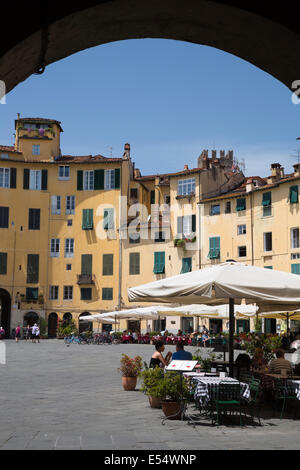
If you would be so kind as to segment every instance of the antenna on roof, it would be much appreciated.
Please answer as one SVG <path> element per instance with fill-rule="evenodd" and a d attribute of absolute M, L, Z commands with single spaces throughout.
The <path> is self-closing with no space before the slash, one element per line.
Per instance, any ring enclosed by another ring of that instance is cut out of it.
<path fill-rule="evenodd" d="M 294 150 L 296 153 L 296 155 L 290 155 L 290 156 L 298 159 L 298 163 L 300 163 L 300 149 L 294 149 Z"/>

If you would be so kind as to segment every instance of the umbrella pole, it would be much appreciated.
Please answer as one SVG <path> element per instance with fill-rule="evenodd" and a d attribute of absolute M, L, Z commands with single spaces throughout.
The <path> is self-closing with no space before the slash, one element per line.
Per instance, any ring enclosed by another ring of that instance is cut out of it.
<path fill-rule="evenodd" d="M 229 370 L 229 376 L 233 378 L 233 372 L 234 352 L 233 346 L 234 336 L 234 300 L 233 298 L 229 298 L 229 363 L 230 361 Z"/>
<path fill-rule="evenodd" d="M 287 333 L 288 335 L 289 325 L 289 313 L 287 313 L 286 321 Z"/>

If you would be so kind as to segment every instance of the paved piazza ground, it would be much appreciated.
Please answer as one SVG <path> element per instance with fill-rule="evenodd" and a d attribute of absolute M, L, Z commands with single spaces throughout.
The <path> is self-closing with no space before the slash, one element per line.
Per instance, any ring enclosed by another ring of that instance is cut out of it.
<path fill-rule="evenodd" d="M 67 449 L 94 449 L 117 450 L 142 449 L 146 450 L 259 449 L 298 449 L 299 445 L 300 420 L 282 419 L 264 416 L 262 427 L 247 425 L 242 428 L 238 426 L 229 426 L 212 427 L 209 421 L 200 420 L 195 428 L 182 421 L 165 421 L 165 425 L 161 425 L 162 411 L 158 409 L 150 409 L 146 395 L 138 391 L 127 392 L 122 389 L 120 375 L 117 370 L 122 351 L 132 356 L 139 354 L 148 362 L 155 347 L 148 345 L 66 345 L 60 340 L 42 340 L 40 344 L 33 344 L 22 341 L 18 344 L 10 340 L 5 342 L 7 354 L 7 364 L 0 366 L 1 379 L 0 384 L 0 449 Z M 175 346 L 166 349 L 174 350 Z"/>

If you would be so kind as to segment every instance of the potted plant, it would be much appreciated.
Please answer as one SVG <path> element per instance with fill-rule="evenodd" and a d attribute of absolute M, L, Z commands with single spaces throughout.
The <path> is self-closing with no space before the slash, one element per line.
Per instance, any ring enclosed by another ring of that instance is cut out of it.
<path fill-rule="evenodd" d="M 141 371 L 143 366 L 142 362 L 142 358 L 139 356 L 134 357 L 136 358 L 131 358 L 127 355 L 123 353 L 120 362 L 120 367 L 118 370 L 122 375 L 122 385 L 125 390 L 134 390 L 136 386 L 138 376 Z"/>
<path fill-rule="evenodd" d="M 144 380 L 142 384 L 141 389 L 148 397 L 151 408 L 161 408 L 160 385 L 159 385 L 163 379 L 164 375 L 163 369 L 158 366 L 154 368 L 147 368 L 138 375 Z"/>
<path fill-rule="evenodd" d="M 156 387 L 156 391 L 157 395 L 161 398 L 161 403 L 162 409 L 165 415 L 169 419 L 176 420 L 181 419 L 183 409 L 182 405 L 184 401 L 188 400 L 190 396 L 189 386 L 187 380 L 183 378 L 182 379 L 178 373 L 171 371 L 167 371 L 169 372 L 165 372 L 163 379 L 158 382 Z"/>

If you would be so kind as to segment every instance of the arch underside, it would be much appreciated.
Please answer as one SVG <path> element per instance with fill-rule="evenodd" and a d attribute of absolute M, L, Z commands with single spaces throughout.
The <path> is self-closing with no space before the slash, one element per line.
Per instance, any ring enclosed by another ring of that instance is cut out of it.
<path fill-rule="evenodd" d="M 100 2 L 86 1 L 85 5 L 94 5 L 79 11 L 65 10 L 61 6 L 61 16 L 45 10 L 46 6 L 42 6 L 34 26 L 26 37 L 21 37 L 20 33 L 4 37 L 4 41 L 0 41 L 0 79 L 4 81 L 8 92 L 38 69 L 43 64 L 47 65 L 84 49 L 119 40 L 143 38 L 161 38 L 178 40 L 211 46 L 233 54 L 255 65 L 275 77 L 291 89 L 293 81 L 300 79 L 300 63 L 299 59 L 300 37 L 294 26 L 293 20 L 294 12 L 291 7 L 287 17 L 288 5 L 272 8 L 272 18 L 263 15 L 253 6 L 244 7 L 234 6 L 235 1 L 229 5 L 219 1 L 198 0 L 108 0 Z M 25 5 L 24 15 L 33 15 L 32 10 Z M 24 34 L 24 25 L 26 18 L 22 17 Z M 220 81 L 224 71 L 220 70 Z M 280 17 L 280 7 L 283 13 Z M 15 23 L 13 30 L 17 30 Z M 21 11 L 18 16 L 23 16 Z"/>

